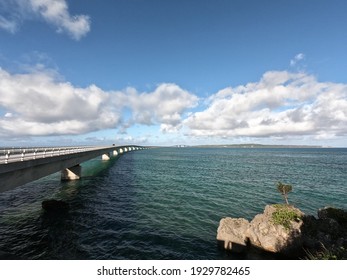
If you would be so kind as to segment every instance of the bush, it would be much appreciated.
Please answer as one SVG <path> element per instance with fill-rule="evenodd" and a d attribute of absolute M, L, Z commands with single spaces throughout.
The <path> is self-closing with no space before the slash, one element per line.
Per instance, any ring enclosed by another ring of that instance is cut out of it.
<path fill-rule="evenodd" d="M 277 189 L 283 196 L 285 200 L 286 204 L 289 204 L 288 199 L 288 193 L 292 191 L 292 185 L 287 184 L 283 184 L 283 183 L 279 181 L 277 184 Z"/>
<path fill-rule="evenodd" d="M 322 244 L 321 243 L 322 249 L 322 250 L 312 253 L 308 251 L 306 251 L 306 259 L 311 260 L 337 260 L 346 259 L 347 257 L 347 251 L 344 247 L 332 248 L 328 249 Z"/>
<path fill-rule="evenodd" d="M 290 206 L 278 204 L 273 206 L 276 208 L 276 211 L 272 213 L 272 220 L 274 224 L 281 225 L 285 228 L 289 230 L 292 221 L 298 221 L 301 219 L 301 215 Z"/>

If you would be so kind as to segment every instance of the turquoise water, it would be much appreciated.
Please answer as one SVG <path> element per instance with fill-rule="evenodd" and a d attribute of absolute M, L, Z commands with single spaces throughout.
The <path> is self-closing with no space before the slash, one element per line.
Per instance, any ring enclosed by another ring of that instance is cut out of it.
<path fill-rule="evenodd" d="M 293 190 L 289 195 L 289 201 L 306 213 L 315 215 L 317 209 L 329 205 L 343 208 L 347 207 L 347 149 L 289 149 L 159 148 L 128 153 L 107 162 L 96 159 L 83 164 L 83 179 L 71 182 L 59 182 L 60 174 L 55 174 L 0 195 L 0 250 L 5 251 L 24 259 L 196 259 L 261 258 L 265 257 L 252 255 L 242 256 L 229 255 L 217 247 L 216 232 L 220 219 L 226 216 L 250 218 L 263 210 L 266 204 L 283 202 L 282 198 L 276 190 L 276 181 L 293 184 Z M 52 219 L 41 211 L 41 202 L 48 198 L 62 199 L 70 204 L 70 213 Z"/>

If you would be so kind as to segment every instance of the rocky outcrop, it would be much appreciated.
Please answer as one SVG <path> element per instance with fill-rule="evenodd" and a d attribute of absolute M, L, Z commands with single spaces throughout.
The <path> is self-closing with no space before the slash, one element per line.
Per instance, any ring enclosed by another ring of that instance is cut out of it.
<path fill-rule="evenodd" d="M 326 208 L 319 209 L 318 212 L 318 218 L 323 220 L 328 219 L 332 219 L 334 220 L 341 225 L 347 225 L 347 212 L 341 209 L 339 209 L 331 207 L 324 207 Z"/>
<path fill-rule="evenodd" d="M 249 227 L 249 221 L 245 219 L 241 218 L 236 219 L 227 217 L 229 218 L 223 218 L 220 223 L 217 233 L 217 240 L 222 242 L 225 249 L 231 250 L 234 252 L 242 252 L 247 244 L 248 238 L 246 234 Z"/>
<path fill-rule="evenodd" d="M 65 202 L 64 201 L 51 199 L 52 200 L 46 200 L 42 202 L 42 208 L 48 213 L 57 214 L 64 213 L 68 212 L 69 208 L 69 204 Z"/>
<path fill-rule="evenodd" d="M 245 219 L 225 218 L 221 220 L 217 233 L 217 240 L 224 241 L 224 248 L 230 250 L 235 251 L 234 248 L 238 248 L 239 253 L 240 248 L 245 249 L 247 244 L 261 249 L 267 251 L 275 253 L 281 253 L 289 251 L 301 246 L 301 239 L 299 238 L 301 231 L 302 223 L 301 219 L 291 221 L 288 228 L 280 224 L 276 224 L 273 219 L 273 213 L 279 210 L 273 205 L 267 205 L 263 214 L 257 214 L 251 222 L 250 222 Z M 291 207 L 290 209 L 297 212 L 299 217 L 303 213 L 298 209 Z"/>
<path fill-rule="evenodd" d="M 263 214 L 257 214 L 251 222 L 247 232 L 249 239 L 250 244 L 263 250 L 275 253 L 283 253 L 291 251 L 301 247 L 302 241 L 300 237 L 301 233 L 301 228 L 303 223 L 301 219 L 295 219 L 291 221 L 289 226 L 285 227 L 284 225 L 275 223 L 273 218 L 273 214 L 278 210 L 275 206 L 271 205 L 267 205 L 265 209 Z M 290 206 L 290 211 L 295 211 L 298 215 L 299 218 L 304 214 L 298 209 Z"/>
<path fill-rule="evenodd" d="M 294 207 L 285 205 L 267 205 L 263 213 L 255 216 L 251 222 L 245 219 L 235 218 L 223 218 L 220 222 L 217 232 L 217 240 L 223 243 L 225 249 L 235 252 L 239 252 L 245 250 L 249 247 L 255 247 L 268 252 L 278 253 L 292 257 L 302 257 L 305 252 L 309 252 L 313 255 L 322 249 L 332 251 L 343 249 L 342 255 L 345 256 L 347 251 L 342 248 L 347 248 L 347 212 L 341 209 L 337 209 L 329 207 L 318 210 L 318 220 L 313 216 L 307 216 L 298 209 Z M 285 212 L 280 213 L 284 209 Z"/>
<path fill-rule="evenodd" d="M 326 207 L 318 210 L 318 219 L 309 215 L 304 217 L 303 238 L 303 246 L 308 253 L 315 258 L 319 258 L 332 259 L 336 258 L 343 259 L 347 259 L 347 211 L 331 207 Z"/>

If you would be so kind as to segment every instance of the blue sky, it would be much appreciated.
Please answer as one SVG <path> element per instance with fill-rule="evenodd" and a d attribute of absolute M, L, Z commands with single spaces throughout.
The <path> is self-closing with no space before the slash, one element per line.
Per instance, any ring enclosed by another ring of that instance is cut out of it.
<path fill-rule="evenodd" d="M 259 143 L 268 144 L 292 144 L 346 146 L 347 140 L 347 11 L 347 2 L 342 0 L 308 0 L 304 1 L 220 0 L 211 1 L 197 0 L 106 0 L 101 2 L 94 0 L 0 0 L 0 145 L 51 145 L 128 143 L 151 145 Z"/>

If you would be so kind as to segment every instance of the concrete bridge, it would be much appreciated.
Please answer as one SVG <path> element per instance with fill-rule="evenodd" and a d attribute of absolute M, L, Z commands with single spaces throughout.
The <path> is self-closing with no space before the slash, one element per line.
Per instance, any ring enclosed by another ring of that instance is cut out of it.
<path fill-rule="evenodd" d="M 145 149 L 144 147 L 131 145 L 132 146 L 116 146 L 94 147 L 90 146 L 76 147 L 60 147 L 8 148 L 0 149 L 0 192 L 3 192 L 54 173 L 61 171 L 61 180 L 76 180 L 81 178 L 81 163 L 97 157 L 101 156 L 103 160 L 108 160 L 112 157 L 128 152 Z"/>

